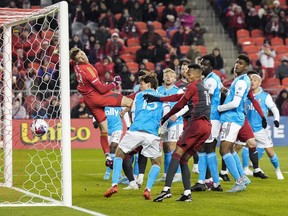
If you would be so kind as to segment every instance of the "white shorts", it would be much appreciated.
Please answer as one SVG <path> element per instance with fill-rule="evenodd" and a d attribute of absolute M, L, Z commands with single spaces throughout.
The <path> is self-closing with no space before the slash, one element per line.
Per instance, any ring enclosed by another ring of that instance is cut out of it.
<path fill-rule="evenodd" d="M 182 134 L 183 130 L 183 124 L 178 124 L 176 125 L 175 125 L 169 128 L 167 128 L 163 136 L 163 142 L 177 142 L 180 135 Z"/>
<path fill-rule="evenodd" d="M 115 143 L 119 144 L 122 134 L 122 130 L 119 130 L 114 132 L 109 136 L 108 137 L 109 146 L 112 142 Z"/>
<path fill-rule="evenodd" d="M 220 134 L 221 126 L 221 122 L 218 120 L 210 120 L 210 121 L 212 125 L 211 133 L 209 138 L 204 142 L 207 143 L 211 143 L 215 140 L 214 139 L 218 140 L 217 139 Z"/>
<path fill-rule="evenodd" d="M 268 148 L 273 147 L 273 143 L 270 136 L 269 135 L 268 131 L 266 129 L 262 129 L 259 131 L 254 133 L 255 138 L 257 146 L 257 147 L 262 148 Z"/>
<path fill-rule="evenodd" d="M 236 141 L 238 134 L 238 133 L 242 126 L 239 125 L 233 122 L 224 122 L 222 125 L 222 129 L 220 135 L 220 140 L 223 141 L 227 141 L 233 143 Z"/>
<path fill-rule="evenodd" d="M 162 149 L 160 145 L 160 137 L 150 134 L 146 132 L 138 131 L 127 131 L 125 135 L 121 141 L 119 145 L 119 147 L 124 153 L 128 153 L 140 146 L 144 147 L 143 148 L 140 153 L 146 157 L 154 159 L 154 158 L 161 157 L 162 155 Z"/>

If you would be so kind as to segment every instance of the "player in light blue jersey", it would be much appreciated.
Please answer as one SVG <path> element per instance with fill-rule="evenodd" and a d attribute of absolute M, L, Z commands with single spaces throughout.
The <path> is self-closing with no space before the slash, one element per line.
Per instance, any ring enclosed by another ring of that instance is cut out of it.
<path fill-rule="evenodd" d="M 246 73 L 250 62 L 248 55 L 240 54 L 237 59 L 234 67 L 234 71 L 237 76 L 234 80 L 231 86 L 223 105 L 218 106 L 218 110 L 221 114 L 220 120 L 222 124 L 222 130 L 220 136 L 221 143 L 220 146 L 220 153 L 227 167 L 231 174 L 234 178 L 236 182 L 232 189 L 227 192 L 235 192 L 242 191 L 246 189 L 245 185 L 247 178 L 244 173 L 244 171 L 241 177 L 238 170 L 238 166 L 242 166 L 238 155 L 233 149 L 234 142 L 237 140 L 237 136 L 239 131 L 244 124 L 245 119 L 244 108 L 244 102 L 247 97 L 250 87 L 251 83 L 249 78 Z"/>
<path fill-rule="evenodd" d="M 245 102 L 246 107 L 247 117 L 252 128 L 256 140 L 259 156 L 263 155 L 265 149 L 268 156 L 271 162 L 275 169 L 277 179 L 281 180 L 285 179 L 281 172 L 278 158 L 275 152 L 274 153 L 273 143 L 269 135 L 268 130 L 262 127 L 262 119 L 249 100 Z M 261 84 L 262 80 L 260 76 L 256 74 L 251 74 L 251 86 L 254 96 L 259 103 L 266 117 L 267 117 L 268 113 L 268 109 L 272 111 L 274 118 L 274 123 L 275 127 L 279 128 L 279 122 L 280 116 L 279 111 L 270 94 L 266 92 L 261 88 Z"/>
<path fill-rule="evenodd" d="M 113 166 L 112 185 L 103 195 L 108 198 L 118 191 L 118 179 L 120 175 L 122 168 L 123 158 L 129 153 L 136 149 L 137 147 L 141 146 L 143 147 L 141 154 L 151 159 L 152 166 L 148 175 L 148 179 L 144 193 L 144 198 L 148 200 L 152 199 L 151 194 L 151 190 L 154 183 L 160 171 L 162 151 L 160 144 L 160 137 L 158 136 L 158 132 L 160 124 L 160 121 L 163 115 L 163 106 L 161 102 L 154 102 L 149 104 L 144 100 L 143 95 L 148 94 L 160 96 L 155 90 L 157 87 L 157 78 L 153 76 L 146 75 L 140 79 L 140 92 L 136 95 L 134 100 L 132 109 L 134 109 L 135 117 L 133 122 L 129 129 L 121 141 L 117 148 Z"/>
<path fill-rule="evenodd" d="M 164 171 L 163 176 L 156 181 L 165 181 L 168 168 L 174 151 L 176 147 L 176 143 L 183 130 L 183 122 L 182 115 L 188 111 L 188 106 L 184 106 L 186 107 L 179 112 L 170 117 L 170 118 L 162 127 L 161 133 L 163 133 L 162 138 L 163 142 L 164 160 Z M 164 96 L 167 96 L 175 94 L 181 94 L 185 92 L 174 85 L 176 79 L 176 75 L 175 71 L 170 68 L 163 69 L 163 78 L 164 84 L 158 87 L 157 92 Z M 164 115 L 168 113 L 172 109 L 176 102 L 163 102 Z M 182 181 L 180 165 L 174 177 L 173 182 L 180 182 Z"/>
<path fill-rule="evenodd" d="M 203 81 L 204 84 L 209 93 L 211 101 L 211 108 L 210 119 L 212 126 L 211 134 L 208 140 L 206 140 L 205 144 L 201 146 L 198 150 L 198 158 L 199 156 L 198 168 L 199 172 L 198 181 L 195 185 L 191 187 L 191 191 L 204 191 L 208 188 L 205 184 L 205 179 L 207 167 L 208 166 L 212 176 L 213 180 L 213 184 L 211 188 L 212 191 L 223 191 L 219 179 L 218 167 L 218 163 L 215 150 L 216 150 L 217 140 L 220 133 L 221 125 L 220 118 L 220 114 L 217 109 L 220 103 L 221 90 L 223 86 L 220 77 L 213 72 L 216 63 L 214 57 L 210 54 L 202 57 L 200 61 L 200 65 L 203 70 L 203 74 L 205 77 Z"/>

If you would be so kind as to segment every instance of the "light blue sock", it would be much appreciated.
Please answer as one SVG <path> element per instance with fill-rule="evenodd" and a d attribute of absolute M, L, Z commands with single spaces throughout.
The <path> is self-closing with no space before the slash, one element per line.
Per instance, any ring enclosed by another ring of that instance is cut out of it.
<path fill-rule="evenodd" d="M 238 171 L 240 175 L 240 176 L 244 176 L 245 175 L 241 162 L 239 157 L 237 153 L 234 151 L 232 155 L 233 156 L 236 163 L 236 166 Z"/>
<path fill-rule="evenodd" d="M 274 168 L 279 168 L 280 164 L 279 163 L 278 156 L 276 154 L 276 152 L 274 156 L 270 158 L 271 163 L 273 164 Z"/>
<path fill-rule="evenodd" d="M 242 164 L 244 168 L 247 167 L 249 167 L 249 149 L 247 147 L 243 147 L 242 152 Z"/>
<path fill-rule="evenodd" d="M 115 184 L 117 184 L 122 171 L 122 169 L 123 159 L 116 157 L 114 159 L 113 168 L 112 181 L 112 185 Z"/>
<path fill-rule="evenodd" d="M 265 150 L 266 149 L 257 147 L 258 157 L 259 161 L 261 159 L 265 151 Z"/>
<path fill-rule="evenodd" d="M 223 155 L 223 160 L 224 160 L 227 167 L 229 171 L 235 180 L 239 179 L 240 177 L 236 164 L 235 160 L 231 153 L 226 153 L 228 154 Z"/>
<path fill-rule="evenodd" d="M 198 162 L 198 168 L 199 172 L 198 181 L 200 180 L 201 181 L 205 181 L 206 172 L 207 166 L 207 154 L 205 153 L 200 153 L 198 152 L 199 161 Z"/>
<path fill-rule="evenodd" d="M 151 192 L 152 187 L 160 172 L 160 166 L 154 164 L 151 168 L 148 175 L 148 179 L 147 181 L 146 188 L 150 190 Z"/>
<path fill-rule="evenodd" d="M 172 157 L 173 151 L 166 153 L 164 153 L 164 173 L 167 173 L 168 168 Z"/>
<path fill-rule="evenodd" d="M 139 157 L 138 152 L 136 155 L 135 153 L 134 167 L 134 175 L 138 176 L 139 174 L 139 170 L 138 157 Z"/>
<path fill-rule="evenodd" d="M 219 183 L 219 178 L 218 167 L 218 163 L 216 155 L 216 153 L 214 152 L 210 153 L 208 153 L 207 156 L 207 163 L 211 173 L 213 180 L 214 183 Z"/>

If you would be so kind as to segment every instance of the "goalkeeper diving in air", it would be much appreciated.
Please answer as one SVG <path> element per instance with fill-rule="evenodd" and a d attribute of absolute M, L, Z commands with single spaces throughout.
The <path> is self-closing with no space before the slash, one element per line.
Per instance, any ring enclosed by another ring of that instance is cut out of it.
<path fill-rule="evenodd" d="M 97 70 L 90 64 L 85 52 L 78 48 L 72 48 L 70 51 L 70 58 L 74 67 L 75 75 L 77 79 L 78 84 L 77 89 L 82 95 L 85 103 L 91 112 L 93 116 L 96 120 L 98 124 L 100 131 L 100 142 L 106 158 L 106 166 L 113 168 L 113 161 L 110 155 L 109 145 L 108 140 L 108 127 L 107 118 L 104 109 L 106 107 L 117 107 L 121 106 L 130 108 L 133 102 L 133 100 L 122 95 L 123 94 L 116 93 L 112 91 L 115 86 L 120 85 L 122 80 L 120 76 L 115 76 L 113 82 L 107 85 L 102 83 L 99 78 Z"/>

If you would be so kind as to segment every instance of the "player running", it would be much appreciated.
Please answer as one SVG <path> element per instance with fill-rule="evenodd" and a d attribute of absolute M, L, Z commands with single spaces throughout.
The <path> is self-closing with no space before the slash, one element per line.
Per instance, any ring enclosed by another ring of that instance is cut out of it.
<path fill-rule="evenodd" d="M 101 83 L 97 71 L 89 62 L 85 52 L 78 48 L 72 48 L 70 51 L 70 58 L 74 63 L 74 69 L 78 84 L 77 89 L 82 95 L 85 103 L 90 110 L 93 116 L 96 120 L 99 126 L 100 132 L 100 138 L 101 146 L 104 152 L 106 159 L 106 166 L 113 167 L 113 161 L 110 155 L 110 151 L 108 141 L 108 125 L 104 109 L 104 107 L 110 106 L 111 107 L 117 107 L 122 106 L 127 107 L 131 107 L 133 100 L 115 92 L 111 91 L 115 86 L 121 85 L 121 79 L 118 75 L 114 77 L 114 81 L 110 84 L 106 85 Z"/>

